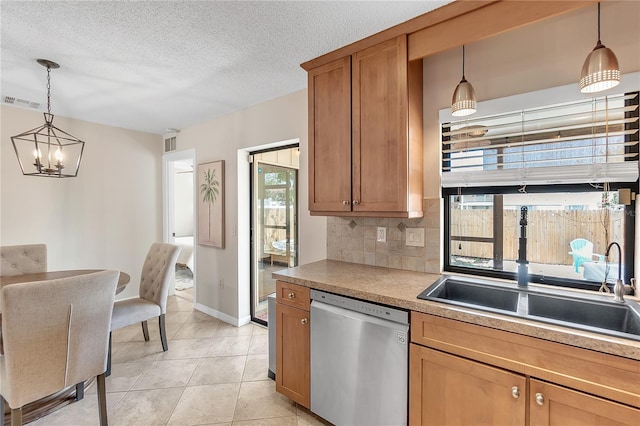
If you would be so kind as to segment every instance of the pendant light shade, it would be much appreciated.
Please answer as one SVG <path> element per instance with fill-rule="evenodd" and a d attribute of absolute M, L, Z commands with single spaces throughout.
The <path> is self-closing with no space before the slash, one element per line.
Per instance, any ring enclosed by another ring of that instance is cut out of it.
<path fill-rule="evenodd" d="M 620 81 L 620 72 L 617 59 L 613 51 L 602 44 L 600 38 L 600 3 L 598 3 L 598 40 L 596 45 L 592 52 L 588 55 L 582 68 L 581 77 L 579 83 L 581 93 L 594 93 L 609 89 L 618 85 Z"/>
<path fill-rule="evenodd" d="M 476 101 L 475 92 L 472 85 L 467 81 L 464 74 L 465 56 L 465 48 L 463 44 L 462 78 L 460 82 L 455 89 L 452 99 L 451 111 L 453 116 L 464 116 L 472 114 L 476 112 Z"/>
<path fill-rule="evenodd" d="M 23 175 L 60 178 L 77 176 L 83 152 L 84 142 L 53 125 L 54 116 L 51 112 L 50 70 L 60 68 L 57 63 L 44 59 L 37 59 L 38 63 L 47 68 L 47 111 L 44 115 L 44 124 L 32 129 L 11 137 L 12 143 L 18 159 Z"/>

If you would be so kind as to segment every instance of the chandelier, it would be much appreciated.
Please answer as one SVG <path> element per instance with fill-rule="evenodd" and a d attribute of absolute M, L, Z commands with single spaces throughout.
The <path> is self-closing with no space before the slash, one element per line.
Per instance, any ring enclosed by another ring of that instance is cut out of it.
<path fill-rule="evenodd" d="M 37 59 L 38 63 L 47 68 L 47 111 L 44 115 L 44 124 L 40 126 L 17 135 L 11 138 L 23 175 L 61 178 L 77 176 L 84 147 L 84 142 L 53 125 L 54 116 L 51 112 L 51 92 L 50 75 L 51 69 L 60 68 L 57 63 L 44 59 Z"/>

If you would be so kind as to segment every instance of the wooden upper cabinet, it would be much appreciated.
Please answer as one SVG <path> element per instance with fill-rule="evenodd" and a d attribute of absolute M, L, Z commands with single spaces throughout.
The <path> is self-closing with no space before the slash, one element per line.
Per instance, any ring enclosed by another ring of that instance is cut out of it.
<path fill-rule="evenodd" d="M 422 217 L 423 180 L 422 121 L 422 61 L 407 62 L 407 36 L 403 35 L 309 71 L 309 128 L 310 206 L 311 214 L 324 215 L 396 217 Z"/>
<path fill-rule="evenodd" d="M 421 211 L 422 193 L 422 173 L 416 181 L 411 180 L 410 172 L 411 160 L 418 160 L 422 165 L 422 140 L 411 141 L 409 131 L 410 122 L 409 111 L 409 99 L 412 95 L 419 98 L 421 107 L 422 93 L 411 93 L 410 89 L 415 89 L 416 77 L 421 91 L 422 73 L 421 60 L 419 64 L 419 75 L 409 75 L 409 64 L 407 60 L 407 46 L 406 37 L 402 36 L 353 54 L 352 75 L 352 94 L 353 204 L 353 211 L 382 212 L 402 212 Z M 411 190 L 418 196 L 415 201 L 411 199 Z"/>
<path fill-rule="evenodd" d="M 314 211 L 349 212 L 351 203 L 351 57 L 346 57 L 309 71 L 308 82 L 309 152 L 309 210 Z"/>

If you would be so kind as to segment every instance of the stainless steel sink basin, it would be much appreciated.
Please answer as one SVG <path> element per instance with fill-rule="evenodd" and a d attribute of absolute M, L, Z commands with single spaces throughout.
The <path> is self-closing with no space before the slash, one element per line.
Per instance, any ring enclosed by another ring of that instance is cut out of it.
<path fill-rule="evenodd" d="M 437 282 L 422 293 L 418 297 L 424 299 L 440 301 L 445 300 L 451 303 L 471 307 L 480 306 L 497 310 L 503 310 L 513 312 L 517 311 L 519 295 L 518 290 L 493 286 L 489 286 L 485 284 L 466 281 L 449 277 L 447 279 Z"/>
<path fill-rule="evenodd" d="M 627 338 L 640 341 L 640 306 L 635 302 L 628 300 L 623 303 L 614 302 L 610 296 L 597 293 L 585 294 L 559 289 L 519 288 L 515 284 L 503 283 L 465 277 L 456 277 L 444 276 L 422 292 L 418 298 L 508 315 L 620 337 Z"/>
<path fill-rule="evenodd" d="M 612 330 L 620 333 L 631 334 L 640 336 L 640 315 L 627 303 L 623 304 L 612 302 L 607 303 L 580 299 L 572 299 L 544 294 L 538 294 L 528 293 L 528 315 L 553 320 L 572 323 L 590 327 Z"/>

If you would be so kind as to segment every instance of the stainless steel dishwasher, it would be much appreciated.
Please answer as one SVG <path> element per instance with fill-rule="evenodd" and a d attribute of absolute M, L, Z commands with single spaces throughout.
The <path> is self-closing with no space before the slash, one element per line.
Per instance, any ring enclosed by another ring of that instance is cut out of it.
<path fill-rule="evenodd" d="M 403 425 L 407 423 L 408 391 L 408 312 L 311 289 L 310 325 L 311 362 L 311 411 L 336 425 L 368 425 Z"/>

